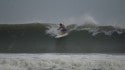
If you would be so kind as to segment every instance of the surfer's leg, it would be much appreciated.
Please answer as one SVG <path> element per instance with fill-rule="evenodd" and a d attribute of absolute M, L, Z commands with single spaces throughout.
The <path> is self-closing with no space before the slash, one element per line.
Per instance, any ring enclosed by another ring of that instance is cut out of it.
<path fill-rule="evenodd" d="M 66 33 L 66 29 L 62 29 L 61 32 L 62 34 Z"/>
<path fill-rule="evenodd" d="M 67 32 L 67 29 L 62 29 L 63 32 Z"/>

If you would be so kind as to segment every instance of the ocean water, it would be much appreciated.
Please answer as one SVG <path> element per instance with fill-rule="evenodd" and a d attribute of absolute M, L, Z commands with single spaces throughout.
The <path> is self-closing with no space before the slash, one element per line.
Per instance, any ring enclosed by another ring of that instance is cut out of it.
<path fill-rule="evenodd" d="M 78 26 L 74 24 L 68 25 L 66 26 L 68 30 L 69 34 L 65 37 L 57 39 L 55 37 L 58 33 L 58 29 L 57 31 L 58 25 L 56 24 L 42 24 L 36 23 L 38 24 L 28 24 L 2 25 L 0 27 L 0 52 L 3 53 L 125 53 L 125 29 L 111 26 L 106 26 L 88 25 L 82 25 Z"/>
<path fill-rule="evenodd" d="M 49 54 L 0 54 L 0 70 L 125 70 L 125 58 L 124 60 L 125 56 L 123 55 L 113 55 L 109 54 L 111 55 L 105 54 L 63 54 L 65 53 L 61 54 L 57 53 L 53 54 L 51 53 L 47 53 Z"/>
<path fill-rule="evenodd" d="M 58 26 L 58 24 L 47 24 L 37 23 L 33 23 L 31 24 L 11 24 L 9 25 L 5 24 L 1 24 L 0 27 L 0 70 L 125 70 L 125 54 L 124 56 L 125 50 L 125 29 L 123 28 L 111 26 L 102 26 L 94 24 L 88 24 L 80 25 L 72 24 L 66 25 L 69 34 L 66 36 L 58 39 L 54 37 L 60 32 L 57 30 Z"/>

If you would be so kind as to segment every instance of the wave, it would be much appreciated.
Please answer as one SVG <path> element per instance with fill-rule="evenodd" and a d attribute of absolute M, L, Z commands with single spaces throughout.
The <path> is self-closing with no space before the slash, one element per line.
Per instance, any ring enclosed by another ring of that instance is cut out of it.
<path fill-rule="evenodd" d="M 93 35 L 91 36 L 95 36 L 101 33 L 105 35 L 111 36 L 112 35 L 115 33 L 119 34 L 120 35 L 125 33 L 125 29 L 120 28 L 112 26 L 99 26 L 95 24 L 85 24 L 81 25 L 72 24 L 68 25 L 65 27 L 67 28 L 69 33 L 73 32 L 74 31 L 87 31 Z M 59 31 L 57 30 L 59 26 L 56 24 L 52 25 L 50 25 L 48 26 L 48 30 L 46 30 L 46 34 L 47 33 L 53 36 L 57 35 Z"/>
<path fill-rule="evenodd" d="M 32 24 L 25 24 L 7 25 L 0 25 L 0 43 L 1 49 L 0 47 L 0 52 L 4 52 L 19 53 L 40 53 L 52 52 L 67 53 L 125 53 L 125 46 L 124 48 L 125 42 L 125 29 L 112 26 L 101 26 L 94 24 L 85 24 L 81 25 L 71 24 L 65 26 L 67 27 L 69 34 L 67 36 L 56 40 L 55 35 L 59 34 L 58 33 L 57 27 L 58 29 L 58 24 L 48 24 L 34 23 Z"/>

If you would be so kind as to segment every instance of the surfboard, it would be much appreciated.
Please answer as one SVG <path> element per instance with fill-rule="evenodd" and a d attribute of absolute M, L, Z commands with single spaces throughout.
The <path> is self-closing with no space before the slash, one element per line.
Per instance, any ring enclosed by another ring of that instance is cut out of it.
<path fill-rule="evenodd" d="M 60 36 L 60 34 L 55 37 L 55 38 L 59 38 L 64 37 L 68 35 L 68 33 L 66 33 L 62 34 Z"/>

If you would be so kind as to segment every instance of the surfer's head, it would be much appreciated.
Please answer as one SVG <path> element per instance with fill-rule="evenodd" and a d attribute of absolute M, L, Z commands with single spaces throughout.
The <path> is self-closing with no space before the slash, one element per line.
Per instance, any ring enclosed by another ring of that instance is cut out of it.
<path fill-rule="evenodd" d="M 64 24 L 61 23 L 58 25 L 62 26 Z"/>

